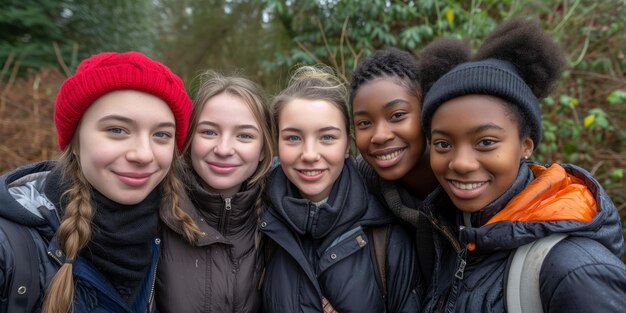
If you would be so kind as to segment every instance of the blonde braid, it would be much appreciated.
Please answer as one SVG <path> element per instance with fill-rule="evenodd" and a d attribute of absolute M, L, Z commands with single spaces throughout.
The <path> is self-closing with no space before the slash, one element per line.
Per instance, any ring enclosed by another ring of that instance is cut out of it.
<path fill-rule="evenodd" d="M 60 166 L 63 174 L 63 181 L 69 182 L 71 187 L 62 194 L 62 198 L 69 199 L 68 203 L 64 210 L 64 216 L 57 233 L 59 247 L 63 248 L 67 262 L 62 265 L 53 278 L 46 292 L 42 309 L 42 313 L 67 313 L 72 309 L 74 293 L 73 267 L 72 263 L 80 251 L 90 240 L 93 211 L 90 201 L 91 188 L 81 171 L 78 159 L 71 153 L 71 149 L 66 149 L 62 155 L 57 166 Z"/>
<path fill-rule="evenodd" d="M 255 210 L 257 218 L 257 222 L 260 222 L 262 215 L 264 212 L 263 201 L 264 203 L 264 193 L 266 186 L 266 180 L 267 179 L 263 178 L 259 180 L 256 183 L 259 188 L 255 204 L 256 209 Z"/>
<path fill-rule="evenodd" d="M 182 172 L 182 160 L 176 155 L 172 163 L 172 168 L 164 180 L 163 185 L 163 196 L 160 211 L 161 220 L 165 220 L 167 213 L 173 217 L 182 231 L 186 240 L 191 244 L 195 244 L 197 238 L 203 233 L 192 219 L 180 206 L 180 199 L 179 195 L 186 192 L 184 185 L 180 179 L 178 174 Z"/>

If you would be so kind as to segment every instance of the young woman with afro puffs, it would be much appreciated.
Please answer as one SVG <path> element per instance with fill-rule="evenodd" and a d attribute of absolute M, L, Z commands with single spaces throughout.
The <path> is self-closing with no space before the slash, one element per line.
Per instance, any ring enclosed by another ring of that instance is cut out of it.
<path fill-rule="evenodd" d="M 569 164 L 543 165 L 527 161 L 541 140 L 541 114 L 538 100 L 548 94 L 559 79 L 565 63 L 563 53 L 556 43 L 546 35 L 537 22 L 517 18 L 500 26 L 487 39 L 473 57 L 466 42 L 448 39 L 437 40 L 423 50 L 419 65 L 425 94 L 422 123 L 426 137 L 430 143 L 430 164 L 440 185 L 425 201 L 421 209 L 434 225 L 435 265 L 422 312 L 503 312 L 511 310 L 506 300 L 508 263 L 517 248 L 553 234 L 567 235 L 548 252 L 539 271 L 539 294 L 543 312 L 623 312 L 626 307 L 626 267 L 619 258 L 623 254 L 624 246 L 619 215 L 614 205 L 598 182 L 585 169 Z"/>

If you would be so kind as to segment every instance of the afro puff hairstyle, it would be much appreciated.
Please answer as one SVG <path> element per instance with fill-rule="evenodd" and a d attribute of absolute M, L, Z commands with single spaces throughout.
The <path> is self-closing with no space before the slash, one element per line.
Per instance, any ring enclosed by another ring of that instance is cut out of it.
<path fill-rule="evenodd" d="M 422 84 L 425 94 L 423 105 L 422 124 L 426 137 L 430 140 L 430 123 L 434 113 L 440 105 L 451 99 L 469 94 L 481 94 L 492 95 L 503 99 L 509 108 L 518 117 L 520 138 L 529 135 L 537 148 L 541 138 L 541 114 L 538 100 L 548 95 L 558 83 L 560 75 L 566 64 L 564 54 L 558 44 L 544 32 L 538 22 L 521 18 L 516 18 L 499 26 L 486 38 L 476 54 L 472 56 L 469 42 L 456 39 L 438 39 L 429 44 L 422 52 L 418 68 L 422 76 Z"/>
<path fill-rule="evenodd" d="M 395 80 L 405 87 L 410 94 L 414 94 L 421 99 L 422 94 L 420 86 L 420 79 L 417 61 L 413 55 L 408 52 L 395 48 L 386 48 L 388 49 L 378 50 L 368 57 L 362 60 L 352 74 L 350 90 L 350 106 L 355 96 L 361 86 L 369 82 L 379 78 L 390 78 Z"/>
<path fill-rule="evenodd" d="M 537 21 L 529 20 L 522 18 L 516 18 L 499 26 L 486 38 L 476 54 L 472 57 L 469 41 L 449 38 L 436 39 L 421 51 L 418 68 L 424 93 L 426 93 L 439 78 L 461 63 L 491 59 L 497 59 L 507 61 L 513 65 L 520 76 L 531 89 L 537 98 L 542 98 L 548 95 L 555 87 L 566 64 L 564 55 L 560 47 L 546 34 Z"/>

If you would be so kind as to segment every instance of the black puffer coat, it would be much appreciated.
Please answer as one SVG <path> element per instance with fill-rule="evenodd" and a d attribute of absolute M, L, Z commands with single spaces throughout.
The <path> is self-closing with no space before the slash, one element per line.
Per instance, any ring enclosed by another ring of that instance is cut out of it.
<path fill-rule="evenodd" d="M 205 235 L 198 238 L 194 245 L 189 244 L 182 236 L 182 231 L 171 216 L 165 215 L 163 219 L 163 250 L 158 271 L 156 295 L 159 312 L 184 312 L 188 313 L 201 312 L 231 312 L 252 313 L 258 311 L 260 306 L 260 296 L 257 288 L 260 274 L 260 264 L 257 260 L 256 237 L 257 231 L 257 217 L 255 204 L 260 188 L 253 188 L 238 192 L 231 197 L 225 198 L 220 195 L 206 192 L 197 182 L 192 182 L 190 195 L 193 199 L 183 199 L 182 208 L 194 221 Z"/>
<path fill-rule="evenodd" d="M 423 312 L 506 312 L 505 295 L 505 273 L 509 256 L 520 246 L 554 233 L 564 233 L 569 235 L 551 249 L 543 263 L 540 274 L 540 294 L 544 312 L 626 312 L 626 267 L 619 258 L 623 254 L 624 245 L 619 216 L 616 208 L 598 182 L 586 171 L 573 165 L 563 165 L 567 173 L 582 180 L 594 196 L 598 211 L 590 222 L 579 222 L 572 220 L 532 221 L 528 222 L 505 220 L 476 227 L 462 226 L 461 217 L 449 198 L 440 187 L 427 198 L 423 210 L 437 227 L 435 238 L 436 255 L 434 272 Z M 503 195 L 480 211 L 493 210 L 499 212 L 516 195 L 526 188 L 530 182 L 536 179 L 527 164 L 523 163 L 516 181 Z"/>
<path fill-rule="evenodd" d="M 267 209 L 261 221 L 261 229 L 275 247 L 266 268 L 262 291 L 264 312 L 322 312 L 322 298 L 326 297 L 336 310 L 343 313 L 415 312 L 419 312 L 419 296 L 415 290 L 419 282 L 415 266 L 415 251 L 409 235 L 398 225 L 391 225 L 388 242 L 386 265 L 388 297 L 384 302 L 377 274 L 368 228 L 394 223 L 393 216 L 381 208 L 374 198 L 369 194 L 360 176 L 349 160 L 334 185 L 328 202 L 317 206 L 306 199 L 302 199 L 294 185 L 290 183 L 280 167 L 276 168 L 270 175 Z"/>

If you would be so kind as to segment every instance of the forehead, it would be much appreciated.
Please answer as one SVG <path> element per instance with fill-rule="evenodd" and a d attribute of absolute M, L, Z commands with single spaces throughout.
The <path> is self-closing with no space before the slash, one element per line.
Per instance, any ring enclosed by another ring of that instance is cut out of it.
<path fill-rule="evenodd" d="M 405 99 L 409 103 L 417 108 L 420 106 L 420 102 L 417 96 L 417 90 L 413 91 L 398 79 L 390 78 L 381 78 L 366 83 L 359 88 L 352 102 L 352 108 L 353 112 L 364 110 L 381 109 L 383 105 L 395 99 Z"/>
<path fill-rule="evenodd" d="M 150 94 L 133 90 L 118 90 L 106 94 L 98 99 L 85 111 L 82 120 L 91 119 L 99 119 L 105 116 L 115 114 L 113 115 L 122 116 L 134 120 L 159 120 L 159 122 L 170 122 L 174 123 L 174 116 L 168 105 L 160 98 Z"/>
<path fill-rule="evenodd" d="M 443 126 L 459 128 L 465 126 L 472 126 L 477 124 L 494 123 L 503 126 L 511 126 L 516 128 L 518 122 L 515 116 L 504 100 L 499 98 L 487 95 L 465 95 L 465 96 L 454 98 L 443 103 L 434 113 L 432 118 L 431 129 L 439 128 Z"/>
<path fill-rule="evenodd" d="M 344 128 L 344 122 L 347 118 L 341 110 L 334 104 L 328 101 L 324 100 L 293 99 L 286 104 L 280 112 L 278 122 L 280 128 L 287 127 L 297 127 L 301 128 L 306 127 L 316 127 L 322 124 L 332 125 L 338 127 Z"/>
<path fill-rule="evenodd" d="M 201 119 L 208 119 L 217 121 L 234 120 L 242 120 L 240 119 L 253 120 L 256 124 L 256 119 L 253 110 L 243 98 L 237 95 L 226 93 L 221 93 L 208 99 L 205 103 L 201 113 Z"/>

